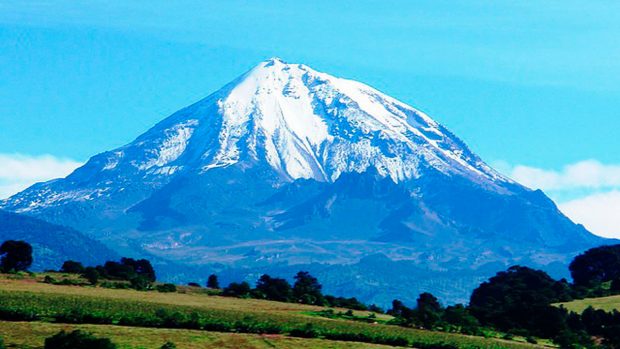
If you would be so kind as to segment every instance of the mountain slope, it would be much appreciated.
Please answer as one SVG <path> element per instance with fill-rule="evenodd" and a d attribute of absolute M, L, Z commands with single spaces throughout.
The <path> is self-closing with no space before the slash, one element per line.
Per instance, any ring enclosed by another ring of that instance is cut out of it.
<path fill-rule="evenodd" d="M 276 58 L 262 63 L 213 94 L 163 120 L 128 145 L 97 155 L 66 178 L 38 184 L 4 201 L 0 207 L 72 226 L 113 247 L 122 254 L 144 253 L 233 276 L 251 278 L 262 272 L 309 268 L 323 274 L 329 280 L 325 287 L 344 292 L 371 289 L 366 299 L 385 303 L 391 296 L 411 301 L 418 291 L 430 290 L 449 300 L 462 300 L 479 280 L 508 265 L 519 263 L 559 270 L 575 253 L 605 242 L 567 219 L 542 192 L 528 189 L 494 171 L 453 134 L 425 114 L 366 85 L 317 72 L 304 65 L 287 64 Z M 376 272 L 386 265 L 411 270 L 411 275 L 386 275 Z M 397 281 L 403 287 L 390 295 L 381 291 Z M 440 287 L 432 280 L 440 274 L 445 281 Z"/>
<path fill-rule="evenodd" d="M 32 270 L 59 269 L 65 260 L 75 260 L 80 261 L 86 265 L 96 265 L 117 258 L 116 254 L 102 244 L 70 228 L 48 223 L 41 220 L 0 210 L 0 242 L 8 240 L 25 240 L 33 246 L 33 261 Z"/>

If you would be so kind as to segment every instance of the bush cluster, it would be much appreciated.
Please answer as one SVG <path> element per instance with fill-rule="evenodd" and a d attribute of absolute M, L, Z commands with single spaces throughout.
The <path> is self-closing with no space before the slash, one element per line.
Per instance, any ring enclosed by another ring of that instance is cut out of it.
<path fill-rule="evenodd" d="M 106 338 L 98 338 L 89 333 L 76 330 L 69 333 L 62 331 L 51 337 L 45 339 L 44 349 L 117 349 L 116 345 Z"/>

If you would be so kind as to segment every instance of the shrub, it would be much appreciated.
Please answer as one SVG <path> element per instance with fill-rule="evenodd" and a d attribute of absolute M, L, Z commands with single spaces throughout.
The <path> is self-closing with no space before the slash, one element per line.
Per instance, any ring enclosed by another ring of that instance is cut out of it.
<path fill-rule="evenodd" d="M 166 283 L 166 284 L 156 286 L 157 291 L 165 293 L 176 292 L 177 290 L 176 286 L 175 285 L 170 283 Z"/>
<path fill-rule="evenodd" d="M 43 282 L 49 284 L 55 284 L 57 282 L 56 279 L 55 279 L 49 275 L 46 275 L 44 278 Z"/>
<path fill-rule="evenodd" d="M 294 337 L 309 338 L 314 338 L 318 337 L 318 334 L 311 323 L 307 323 L 304 327 L 300 328 L 297 328 L 290 331 L 290 335 Z"/>
<path fill-rule="evenodd" d="M 101 283 L 100 286 L 104 288 L 115 289 L 127 289 L 131 288 L 129 283 L 123 282 L 117 282 L 105 281 Z"/>
<path fill-rule="evenodd" d="M 44 348 L 47 349 L 117 349 L 116 345 L 106 338 L 95 338 L 92 334 L 76 330 L 70 333 L 68 333 L 63 330 L 55 335 L 46 339 L 45 340 Z"/>
<path fill-rule="evenodd" d="M 332 307 L 337 307 L 350 309 L 357 310 L 368 310 L 369 308 L 354 297 L 350 298 L 341 297 L 337 297 L 330 295 L 326 295 L 324 296 L 326 304 Z"/>
<path fill-rule="evenodd" d="M 92 267 L 87 267 L 82 274 L 83 277 L 88 280 L 88 282 L 92 285 L 96 285 L 99 279 L 100 275 L 96 268 Z"/>
<path fill-rule="evenodd" d="M 4 342 L 2 338 L 0 336 L 0 349 L 6 349 L 6 345 L 5 347 Z"/>
<path fill-rule="evenodd" d="M 142 275 L 138 275 L 130 280 L 131 289 L 132 288 L 141 291 L 145 291 L 151 288 L 152 286 L 150 280 L 146 277 Z"/>
<path fill-rule="evenodd" d="M 172 342 L 169 341 L 167 342 L 163 345 L 162 345 L 160 349 L 175 349 L 177 348 L 175 344 Z"/>

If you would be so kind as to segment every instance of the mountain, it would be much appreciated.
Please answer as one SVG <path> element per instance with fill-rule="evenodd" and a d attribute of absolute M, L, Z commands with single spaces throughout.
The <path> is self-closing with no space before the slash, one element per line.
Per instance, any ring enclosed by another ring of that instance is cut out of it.
<path fill-rule="evenodd" d="M 287 276 L 303 268 L 319 274 L 328 291 L 343 294 L 363 294 L 364 300 L 386 304 L 393 298 L 413 301 L 420 291 L 431 291 L 447 301 L 464 301 L 473 287 L 483 279 L 512 264 L 528 264 L 565 277 L 567 263 L 577 252 L 606 242 L 565 217 L 542 191 L 533 191 L 496 172 L 466 146 L 464 142 L 426 114 L 359 82 L 334 77 L 300 64 L 290 64 L 271 58 L 202 100 L 171 115 L 127 145 L 97 155 L 66 178 L 38 184 L 0 203 L 2 208 L 77 228 L 125 255 L 147 254 L 202 270 L 202 274 L 215 271 L 227 278 L 254 278 L 265 272 Z"/>
<path fill-rule="evenodd" d="M 33 248 L 33 261 L 32 270 L 39 271 L 47 269 L 59 270 L 65 260 L 75 260 L 80 261 L 87 265 L 96 265 L 117 258 L 117 254 L 104 245 L 70 228 L 48 223 L 39 219 L 0 210 L 0 243 L 7 240 L 23 240 L 31 244 Z"/>

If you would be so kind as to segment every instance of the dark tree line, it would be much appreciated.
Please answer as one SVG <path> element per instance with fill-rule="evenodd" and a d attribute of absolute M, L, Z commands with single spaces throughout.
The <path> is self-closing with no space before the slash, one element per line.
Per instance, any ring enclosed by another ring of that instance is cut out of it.
<path fill-rule="evenodd" d="M 609 312 L 588 308 L 581 315 L 554 304 L 582 298 L 620 293 L 620 245 L 593 248 L 576 257 L 570 265 L 570 270 L 574 283 L 569 283 L 566 279 L 555 280 L 543 271 L 517 265 L 498 273 L 473 291 L 468 306 L 456 305 L 443 308 L 434 296 L 428 293 L 420 294 L 415 308 L 410 308 L 398 300 L 394 300 L 388 313 L 397 318 L 392 322 L 400 325 L 452 331 L 473 334 L 479 334 L 482 328 L 492 328 L 513 335 L 521 335 L 533 342 L 533 336 L 553 339 L 561 348 L 620 348 L 620 313 L 616 311 Z"/>
<path fill-rule="evenodd" d="M 403 326 L 414 327 L 419 327 L 431 330 L 437 329 L 468 334 L 480 334 L 480 324 L 464 305 L 459 304 L 443 308 L 436 297 L 426 292 L 419 295 L 415 308 L 409 308 L 402 302 L 396 299 L 392 303 L 392 308 L 386 312 L 396 318 L 391 323 Z"/>
<path fill-rule="evenodd" d="M 289 302 L 313 305 L 336 307 L 340 307 L 358 310 L 369 310 L 375 312 L 382 312 L 381 308 L 375 305 L 367 306 L 355 298 L 336 297 L 322 294 L 322 287 L 317 278 L 305 271 L 300 271 L 294 277 L 295 282 L 292 286 L 286 279 L 272 277 L 266 274 L 261 276 L 253 289 L 248 282 L 232 282 L 222 290 L 222 295 L 230 297 L 263 299 L 284 302 Z"/>
<path fill-rule="evenodd" d="M 155 271 L 150 262 L 145 259 L 121 258 L 120 261 L 107 261 L 102 265 L 85 267 L 79 262 L 70 260 L 65 261 L 59 271 L 65 273 L 81 274 L 91 285 L 96 285 L 100 279 L 123 281 L 129 281 L 130 286 L 135 289 L 141 290 L 145 290 L 152 287 L 152 283 L 156 281 L 156 276 Z M 161 292 L 170 292 L 174 285 L 171 284 L 161 285 Z"/>

